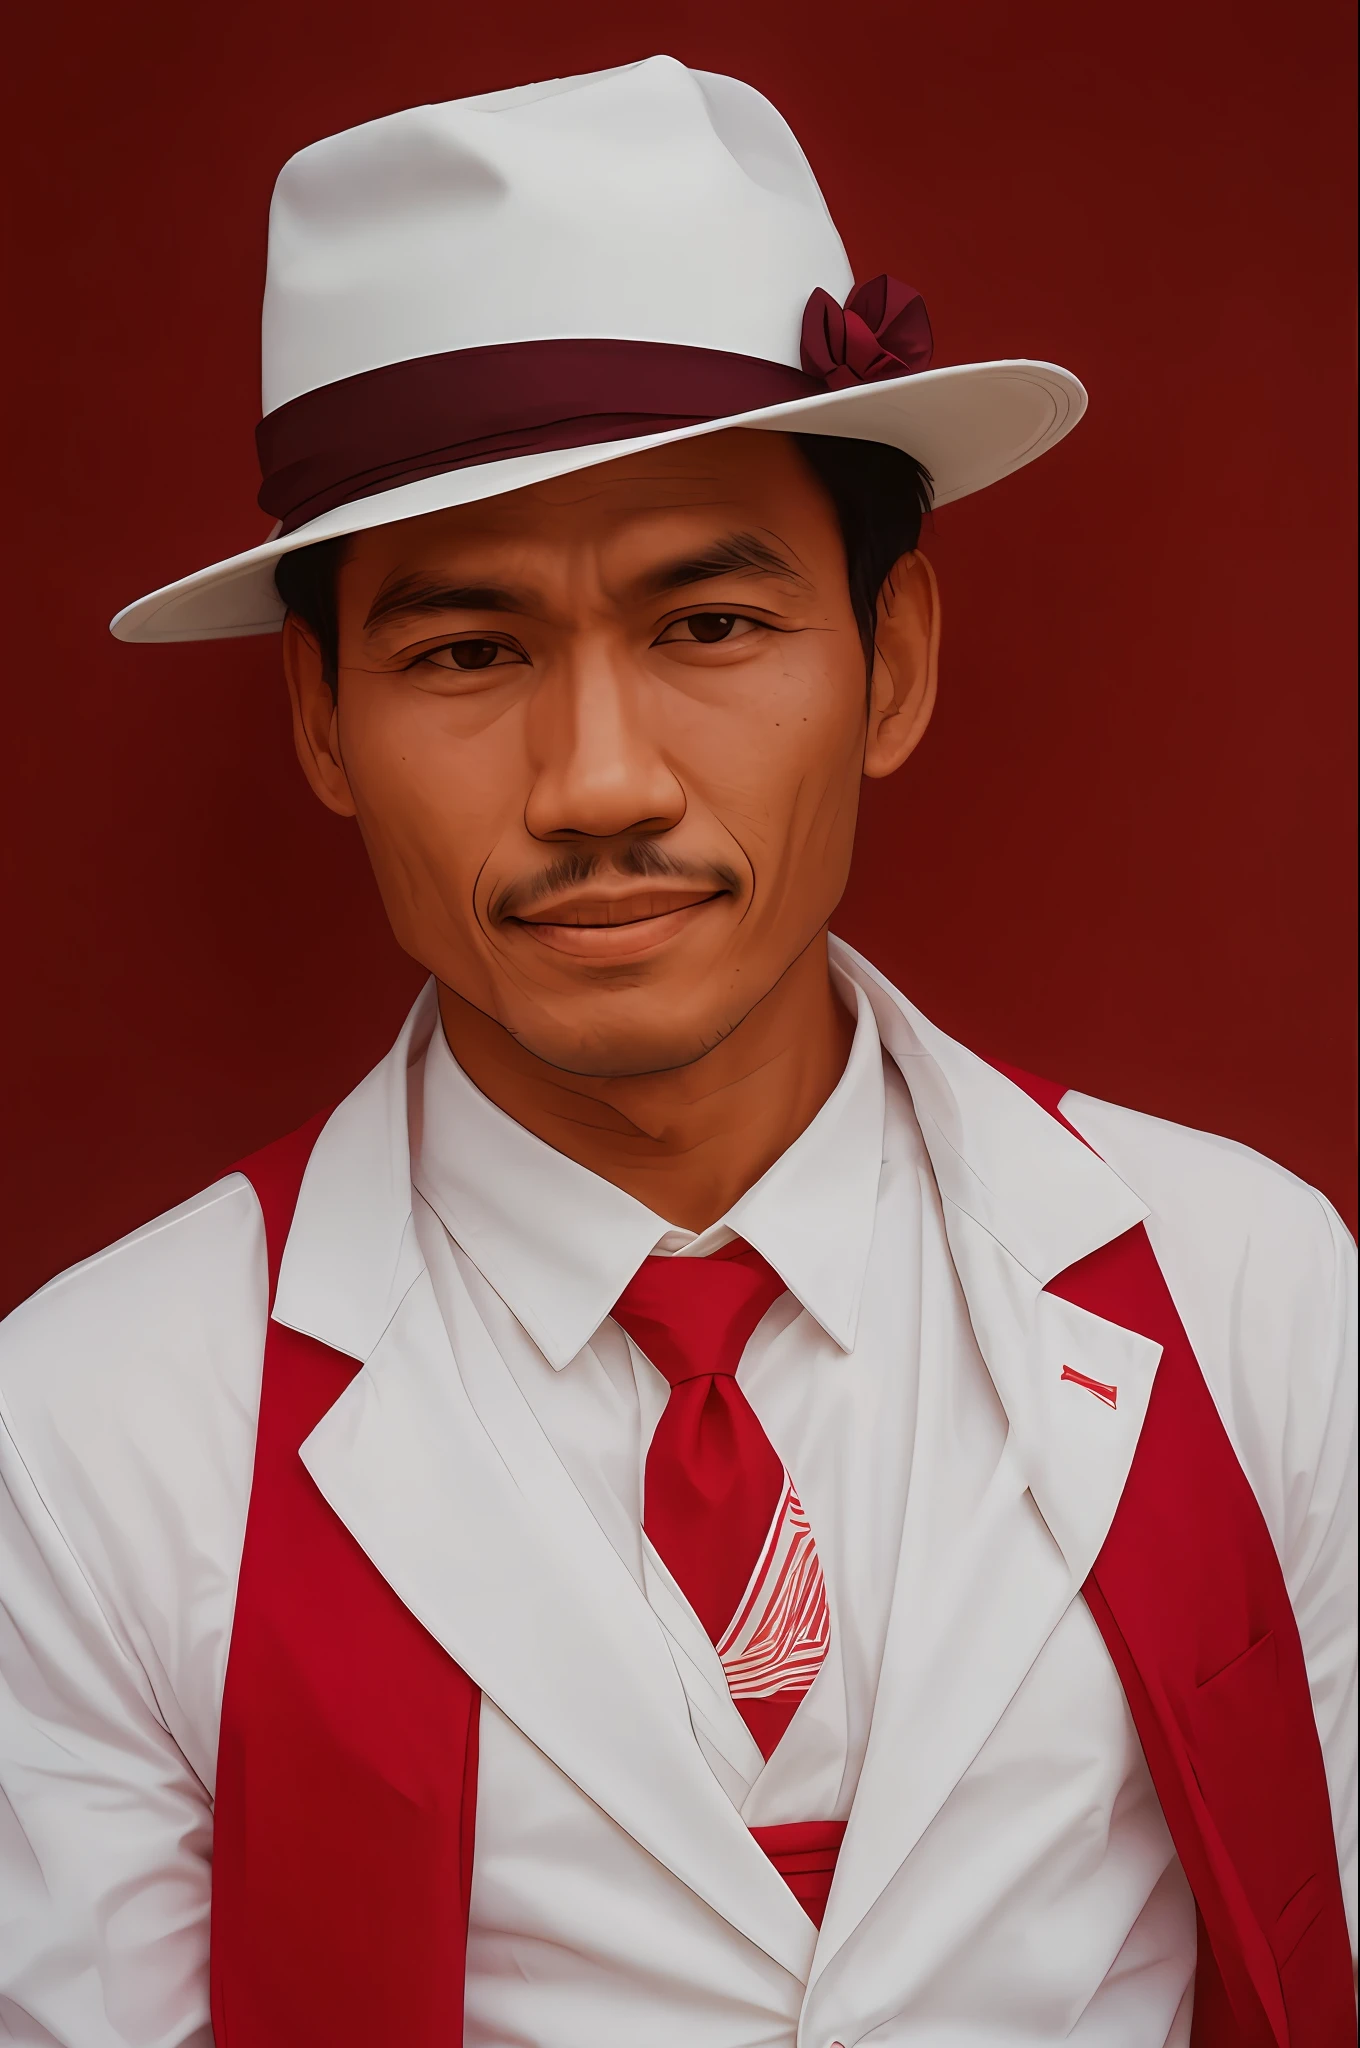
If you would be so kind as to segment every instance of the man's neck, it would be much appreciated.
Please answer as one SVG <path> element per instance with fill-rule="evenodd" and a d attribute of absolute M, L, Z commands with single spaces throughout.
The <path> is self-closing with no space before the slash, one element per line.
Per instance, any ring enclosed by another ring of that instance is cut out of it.
<path fill-rule="evenodd" d="M 622 1077 L 576 1076 L 541 1061 L 494 1021 L 441 983 L 438 996 L 445 1035 L 456 1060 L 483 1094 L 541 1140 L 632 1195 L 668 1222 L 698 1232 L 720 1218 L 806 1128 L 836 1086 L 848 1059 L 855 1025 L 832 987 L 824 935 L 801 955 L 767 996 L 717 1047 L 688 1065 L 663 1072 Z"/>

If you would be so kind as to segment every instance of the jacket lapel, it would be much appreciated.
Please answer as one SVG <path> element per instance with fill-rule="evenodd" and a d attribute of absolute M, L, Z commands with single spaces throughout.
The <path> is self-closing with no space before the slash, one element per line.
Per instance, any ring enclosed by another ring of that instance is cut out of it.
<path fill-rule="evenodd" d="M 1146 1219 L 1147 1205 L 1095 1153 L 1006 1077 L 930 1025 L 865 962 L 835 941 L 832 961 L 867 990 L 884 1043 L 907 1082 L 941 1198 L 948 1243 L 975 1337 L 1006 1416 L 1017 1467 L 1078 1588 L 1088 1574 L 1115 1514 L 1140 1433 L 1162 1347 L 1139 1333 L 1090 1313 L 1046 1290 L 1060 1274 Z"/>
<path fill-rule="evenodd" d="M 980 1500 L 954 1501 L 940 1479 L 950 1463 L 949 1360 L 924 1360 L 918 1432 L 891 1617 L 866 1757 L 815 1959 L 814 1982 L 833 1972 L 837 2005 L 854 1995 L 854 1935 L 974 1761 L 1083 1582 L 1113 1519 L 1138 1439 L 1161 1348 L 1147 1339 L 1044 1292 L 1047 1280 L 1142 1219 L 1146 1208 L 1109 1168 L 1011 1083 L 928 1025 L 868 965 L 838 946 L 833 957 L 871 995 L 883 1041 L 906 1077 L 939 1187 L 950 1250 L 979 1349 L 1004 1414 L 997 1423 L 1005 1442 Z"/>
<path fill-rule="evenodd" d="M 834 1963 L 969 1768 L 1073 1596 L 1064 1562 L 1029 1497 L 1019 1465 L 1008 1446 L 950 1556 L 943 1560 L 908 1541 L 904 1550 L 867 1750 L 814 1963 L 817 1978 Z"/>

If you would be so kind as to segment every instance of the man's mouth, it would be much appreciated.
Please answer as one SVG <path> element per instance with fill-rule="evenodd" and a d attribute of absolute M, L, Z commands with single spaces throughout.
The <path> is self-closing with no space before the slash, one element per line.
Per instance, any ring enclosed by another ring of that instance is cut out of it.
<path fill-rule="evenodd" d="M 655 950 L 700 916 L 704 909 L 728 894 L 727 889 L 711 887 L 663 888 L 654 884 L 627 890 L 578 892 L 538 905 L 523 916 L 506 919 L 552 950 L 586 959 L 612 961 L 630 958 Z"/>

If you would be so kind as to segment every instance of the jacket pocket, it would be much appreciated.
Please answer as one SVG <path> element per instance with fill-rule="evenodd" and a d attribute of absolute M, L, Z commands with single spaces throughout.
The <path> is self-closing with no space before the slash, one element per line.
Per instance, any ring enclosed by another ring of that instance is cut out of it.
<path fill-rule="evenodd" d="M 1252 1908 L 1277 1957 L 1293 1949 L 1311 1922 L 1306 1892 L 1315 1870 L 1314 1853 L 1295 1793 L 1296 1769 L 1279 1683 L 1277 1645 L 1269 1630 L 1197 1686 L 1188 1704 L 1189 1757 L 1209 1810 L 1251 1902 Z"/>
<path fill-rule="evenodd" d="M 1323 1889 L 1316 1876 L 1312 1874 L 1286 1903 L 1269 1935 L 1270 1943 L 1278 1966 L 1282 1970 L 1322 1911 L 1324 1902 Z"/>
<path fill-rule="evenodd" d="M 1245 1690 L 1266 1688 L 1273 1693 L 1278 1681 L 1276 1648 L 1273 1631 L 1266 1632 L 1214 1672 L 1197 1682 L 1196 1697 L 1197 1705 L 1207 1696 L 1216 1697 L 1216 1689 L 1223 1688 L 1234 1700 Z"/>

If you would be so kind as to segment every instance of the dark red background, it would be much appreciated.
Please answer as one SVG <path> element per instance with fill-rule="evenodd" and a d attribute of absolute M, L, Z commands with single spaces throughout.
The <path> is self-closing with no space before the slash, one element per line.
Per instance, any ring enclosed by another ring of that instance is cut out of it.
<path fill-rule="evenodd" d="M 131 596 L 256 539 L 257 321 L 269 187 L 285 156 L 323 133 L 402 107 L 670 51 L 693 65 L 738 72 L 774 97 L 806 145 L 861 276 L 888 268 L 924 290 L 944 361 L 1028 352 L 1072 365 L 1093 393 L 1088 422 L 1037 467 L 940 514 L 928 543 L 946 589 L 947 651 L 937 728 L 902 778 L 869 794 L 854 882 L 839 922 L 938 1022 L 986 1052 L 1265 1149 L 1353 1211 L 1352 938 L 1351 7 L 1347 5 L 1008 3 L 741 4 L 456 6 L 442 0 L 235 0 L 225 9 L 164 0 L 78 10 L 57 0 L 8 30 L 11 343 L 4 653 L 7 1170 L 0 1297 L 11 1301 L 342 1092 L 383 1049 L 419 979 L 391 942 L 354 833 L 313 804 L 292 761 L 272 639 L 160 650 L 115 646 L 105 622 Z"/>

